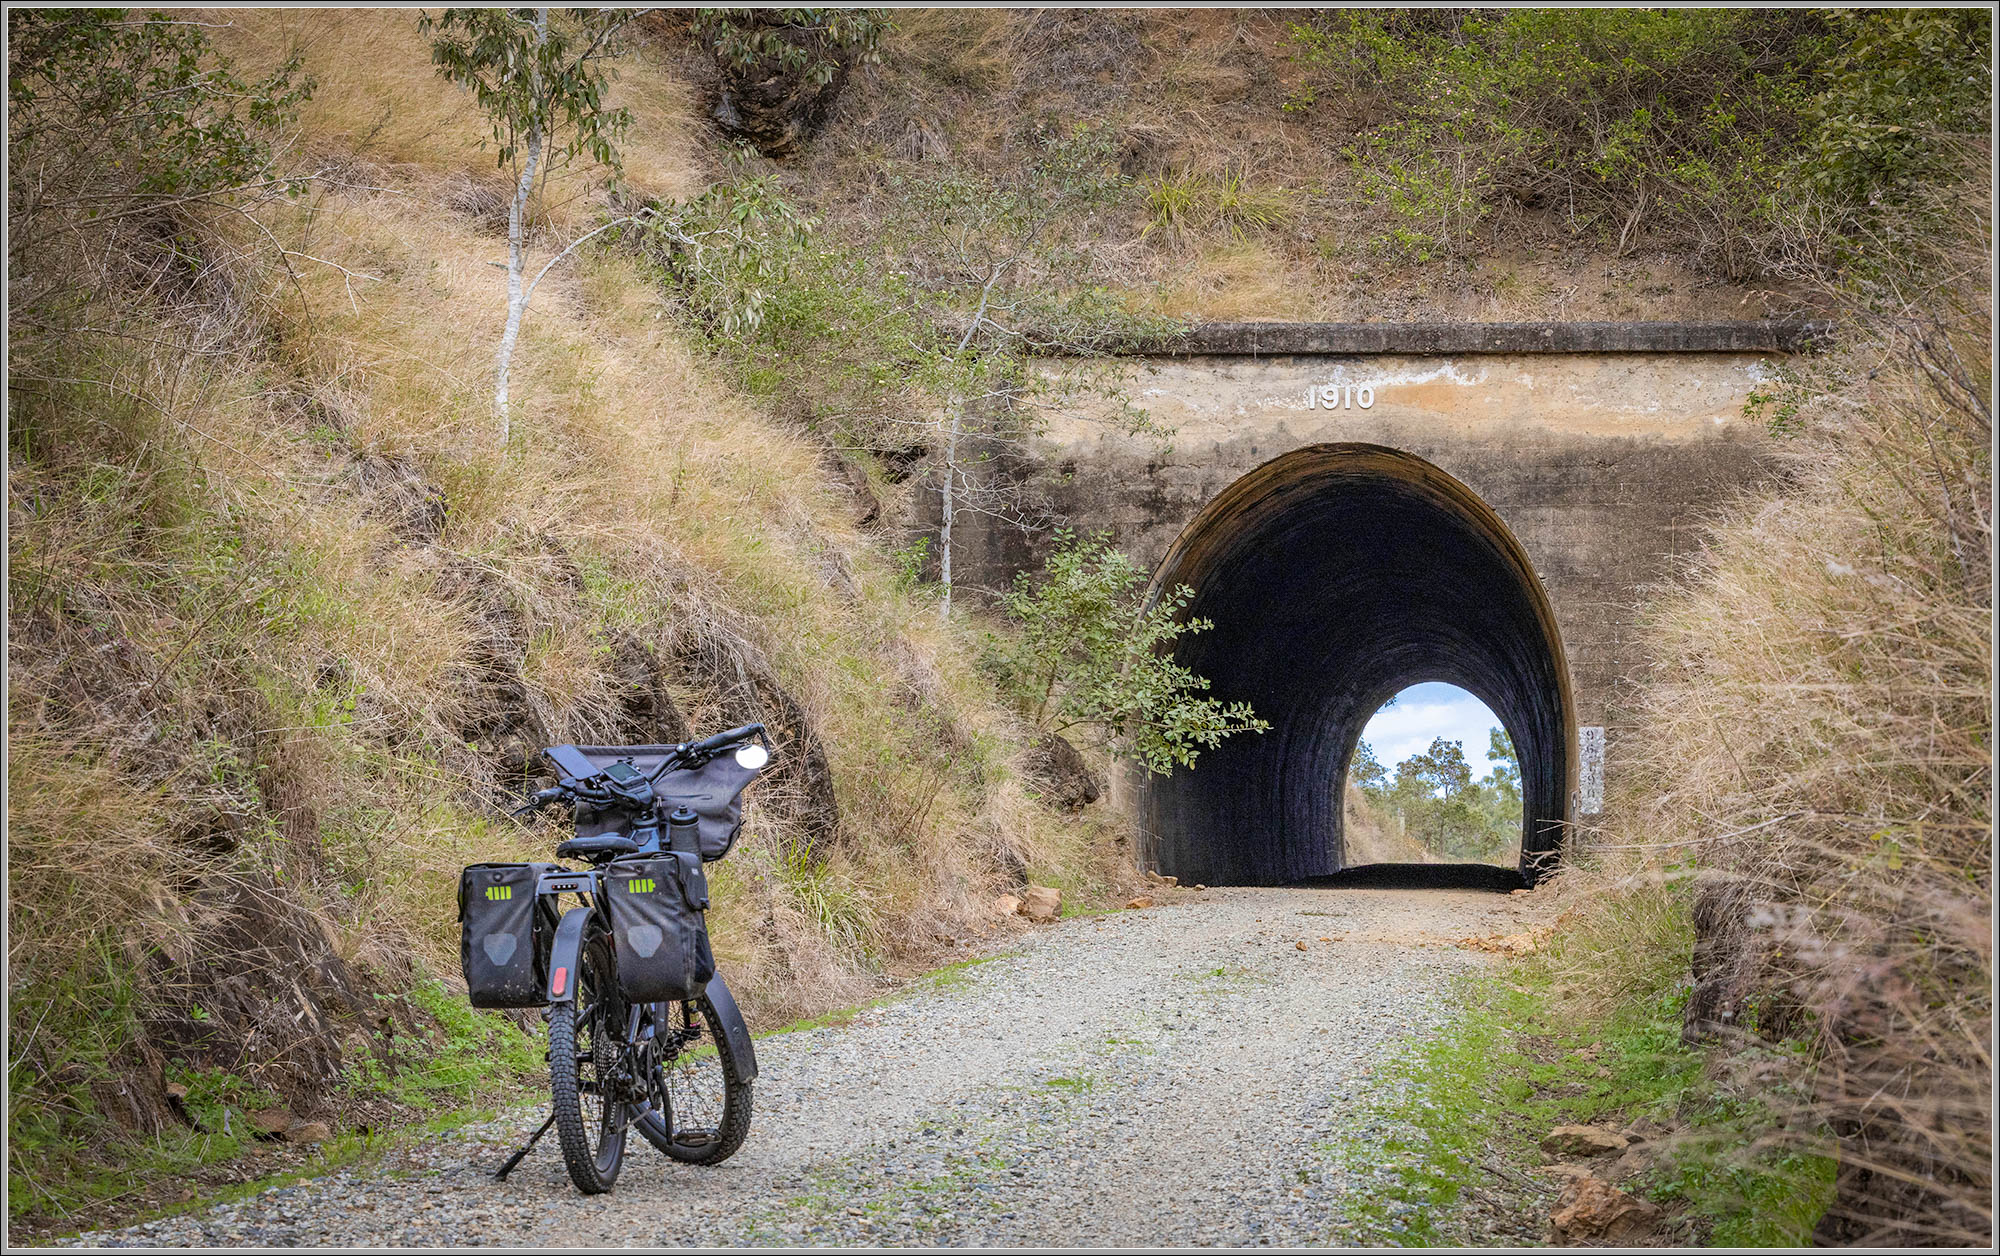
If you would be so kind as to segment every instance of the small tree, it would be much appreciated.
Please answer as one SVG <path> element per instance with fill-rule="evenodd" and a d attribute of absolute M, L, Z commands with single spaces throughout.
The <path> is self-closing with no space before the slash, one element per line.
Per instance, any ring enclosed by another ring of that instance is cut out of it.
<path fill-rule="evenodd" d="M 523 315 L 541 278 L 583 241 L 630 217 L 607 223 L 566 246 L 530 280 L 526 279 L 525 219 L 536 181 L 585 154 L 616 173 L 622 169 L 615 141 L 630 123 L 629 111 L 604 107 L 607 82 L 602 66 L 617 32 L 642 11 L 575 9 L 537 9 L 447 9 L 436 19 L 427 14 L 419 19 L 419 31 L 432 35 L 432 57 L 441 75 L 470 91 L 490 118 L 500 166 L 514 172 L 514 191 L 509 207 L 508 313 L 496 359 L 494 410 L 504 443 L 509 437 L 509 370 Z"/>
<path fill-rule="evenodd" d="M 1403 819 L 1407 832 L 1436 855 L 1452 856 L 1472 816 L 1466 795 L 1473 782 L 1459 743 L 1438 737 L 1425 752 L 1414 755 L 1399 764 L 1389 791 L 1395 810 Z"/>
<path fill-rule="evenodd" d="M 1202 748 L 1212 748 L 1234 733 L 1269 729 L 1247 705 L 1198 696 L 1211 682 L 1172 660 L 1171 647 L 1179 637 L 1213 627 L 1207 619 L 1180 620 L 1193 592 L 1184 585 L 1150 608 L 1142 603 L 1139 569 L 1103 536 L 1083 540 L 1063 531 L 1038 583 L 1024 571 L 1003 603 L 1020 631 L 1010 643 L 989 635 L 986 664 L 1040 731 L 1061 734 L 1077 728 L 1091 729 L 1110 751 L 1142 764 L 1151 774 L 1170 775 L 1174 765 L 1192 766 Z"/>
<path fill-rule="evenodd" d="M 1054 377 L 1035 373 L 1028 360 L 1035 349 L 1090 353 L 1097 341 L 1157 328 L 1137 318 L 1100 288 L 1078 281 L 1091 273 L 1093 216 L 1117 200 L 1127 186 L 1104 134 L 1081 131 L 1042 136 L 1032 158 L 990 178 L 963 165 L 901 181 L 898 189 L 906 214 L 896 227 L 912 290 L 930 320 L 957 331 L 932 343 L 923 372 L 942 408 L 926 421 L 938 457 L 940 616 L 948 619 L 952 603 L 954 527 L 965 512 L 985 513 L 1033 528 L 1045 522 L 975 474 L 996 441 L 1028 436 L 1041 429 L 1036 409 L 1093 389 L 1096 381 L 1076 372 Z M 1135 427 L 1145 426 L 1145 415 L 1127 405 L 1126 418 Z M 1038 347 L 1028 336 L 1032 331 L 1050 342 Z"/>

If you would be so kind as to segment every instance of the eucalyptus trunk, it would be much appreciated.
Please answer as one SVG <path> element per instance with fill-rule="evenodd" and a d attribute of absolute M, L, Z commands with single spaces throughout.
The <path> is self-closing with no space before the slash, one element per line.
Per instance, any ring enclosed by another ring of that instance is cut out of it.
<path fill-rule="evenodd" d="M 508 310 L 502 338 L 496 355 L 495 414 L 499 422 L 502 448 L 510 442 L 509 379 L 511 361 L 528 298 L 528 288 L 524 283 L 525 267 L 524 219 L 544 144 L 543 127 L 537 122 L 530 126 L 526 139 L 524 160 L 509 212 Z M 548 8 L 541 8 L 537 12 L 535 26 L 538 46 L 547 38 Z M 541 88 L 538 69 L 531 80 L 531 92 L 538 100 Z"/>

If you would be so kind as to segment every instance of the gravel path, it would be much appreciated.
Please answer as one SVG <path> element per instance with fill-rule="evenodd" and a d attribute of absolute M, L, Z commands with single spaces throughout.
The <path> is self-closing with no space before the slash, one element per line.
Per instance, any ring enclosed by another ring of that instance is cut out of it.
<path fill-rule="evenodd" d="M 1352 1145 L 1387 1133 L 1344 1120 L 1370 1092 L 1372 1068 L 1450 1018 L 1450 981 L 1488 961 L 1451 939 L 1518 931 L 1534 909 L 1526 898 L 1464 891 L 1236 889 L 1178 893 L 1166 906 L 1062 922 L 1029 935 L 1018 948 L 835 1026 L 761 1040 L 751 1136 L 735 1158 L 711 1169 L 672 1164 L 633 1136 L 615 1192 L 587 1199 L 572 1189 L 550 1136 L 504 1184 L 485 1174 L 540 1121 L 533 1110 L 419 1142 L 365 1171 L 341 1172 L 222 1207 L 66 1241 L 91 1246 L 340 1245 L 636 1246 L 841 1244 L 1048 1245 L 1314 1244 L 1344 1241 L 1344 1206 L 1370 1184 Z"/>

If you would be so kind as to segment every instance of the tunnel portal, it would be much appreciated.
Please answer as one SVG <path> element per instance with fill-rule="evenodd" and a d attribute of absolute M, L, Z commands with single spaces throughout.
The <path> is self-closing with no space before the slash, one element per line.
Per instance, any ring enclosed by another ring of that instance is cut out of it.
<path fill-rule="evenodd" d="M 1495 512 L 1467 487 L 1423 458 L 1375 444 L 1310 445 L 1269 461 L 1233 482 L 1197 515 L 1166 554 L 1151 587 L 1156 598 L 1183 584 L 1195 590 L 1187 615 L 1213 620 L 1214 628 L 1182 639 L 1175 658 L 1212 682 L 1211 696 L 1250 703 L 1271 730 L 1231 737 L 1170 777 L 1149 779 L 1143 811 L 1158 869 L 1187 882 L 1272 886 L 1340 872 L 1343 867 L 1341 783 L 1366 721 L 1384 700 L 1412 683 L 1443 680 L 1473 693 L 1501 719 L 1520 756 L 1524 809 L 1521 872 L 1530 881 L 1553 864 L 1573 790 L 1575 724 L 1568 673 L 1553 611 L 1521 547 Z"/>

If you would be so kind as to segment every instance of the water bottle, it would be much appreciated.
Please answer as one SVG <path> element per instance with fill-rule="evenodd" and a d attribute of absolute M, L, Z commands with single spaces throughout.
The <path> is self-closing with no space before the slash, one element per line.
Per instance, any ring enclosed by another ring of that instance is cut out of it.
<path fill-rule="evenodd" d="M 698 859 L 700 854 L 698 836 L 698 815 L 689 807 L 682 803 L 676 806 L 668 817 L 669 831 L 669 848 L 673 851 L 695 855 Z"/>

